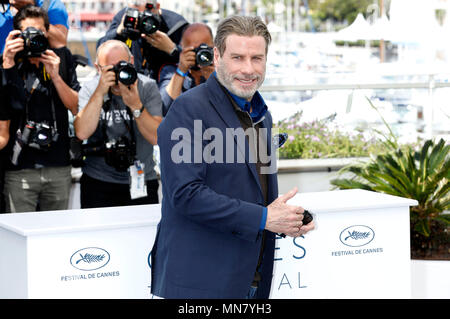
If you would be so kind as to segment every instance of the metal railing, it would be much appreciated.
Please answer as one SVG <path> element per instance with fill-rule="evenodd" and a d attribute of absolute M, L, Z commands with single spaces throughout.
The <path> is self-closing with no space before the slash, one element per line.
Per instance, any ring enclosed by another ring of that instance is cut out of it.
<path fill-rule="evenodd" d="M 433 124 L 434 126 L 434 111 L 435 105 L 434 96 L 437 89 L 450 88 L 450 82 L 439 82 L 435 80 L 437 75 L 433 74 L 427 74 L 428 81 L 408 82 L 396 82 L 390 83 L 386 82 L 382 83 L 344 83 L 340 84 L 336 83 L 316 84 L 265 84 L 258 90 L 261 92 L 287 92 L 291 91 L 296 92 L 305 92 L 331 90 L 365 90 L 369 89 L 378 90 L 388 90 L 392 89 L 396 90 L 409 89 L 423 89 L 428 90 L 427 97 L 427 103 L 423 107 L 424 135 L 425 138 L 430 138 L 434 137 Z M 87 77 L 93 76 L 96 70 L 92 69 L 89 73 L 84 72 L 79 78 L 80 83 L 86 82 Z M 447 117 L 450 113 L 450 91 L 449 93 L 449 104 L 447 113 Z M 450 124 L 446 134 L 450 137 Z"/>
<path fill-rule="evenodd" d="M 427 74 L 428 81 L 411 82 L 375 83 L 347 83 L 339 84 L 335 83 L 319 84 L 282 84 L 278 85 L 274 84 L 264 85 L 260 88 L 260 92 L 286 92 L 290 91 L 299 92 L 331 90 L 361 90 L 372 89 L 376 90 L 391 89 L 397 90 L 406 89 L 423 89 L 428 90 L 427 97 L 427 103 L 423 107 L 424 135 L 425 138 L 430 138 L 434 137 L 434 132 L 433 128 L 434 124 L 434 114 L 435 104 L 434 97 L 437 89 L 446 88 L 450 88 L 450 82 L 437 82 L 435 79 L 437 75 L 433 74 Z M 450 123 L 450 92 L 449 95 L 449 104 L 446 108 L 446 112 L 445 112 Z M 448 125 L 446 135 L 450 136 L 450 124 Z"/>

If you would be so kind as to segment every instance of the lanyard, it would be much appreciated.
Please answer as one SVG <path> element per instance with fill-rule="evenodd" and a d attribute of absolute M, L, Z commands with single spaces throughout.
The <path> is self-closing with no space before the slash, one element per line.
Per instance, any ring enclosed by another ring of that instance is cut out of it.
<path fill-rule="evenodd" d="M 27 85 L 28 81 L 25 81 L 24 86 L 26 91 L 30 92 L 25 105 L 25 118 L 28 123 L 29 119 L 29 107 L 32 96 L 34 92 L 39 86 L 41 84 L 39 79 L 36 75 L 36 77 L 30 89 L 27 88 Z M 51 84 L 48 88 L 48 93 L 49 93 L 48 97 L 50 98 L 51 110 L 53 125 L 56 133 L 57 131 L 56 113 L 55 108 L 54 101 L 52 97 L 53 95 L 53 90 Z M 44 69 L 44 74 L 46 73 Z"/>

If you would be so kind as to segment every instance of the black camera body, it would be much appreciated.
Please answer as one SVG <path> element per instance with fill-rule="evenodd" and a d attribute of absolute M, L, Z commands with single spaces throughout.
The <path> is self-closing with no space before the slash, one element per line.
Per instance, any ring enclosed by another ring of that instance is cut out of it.
<path fill-rule="evenodd" d="M 24 49 L 21 53 L 26 57 L 39 57 L 43 53 L 49 48 L 49 43 L 43 32 L 33 27 L 28 27 L 18 36 L 22 37 L 24 41 Z"/>
<path fill-rule="evenodd" d="M 208 46 L 208 45 L 203 43 L 194 49 L 194 51 L 196 55 L 196 67 L 201 67 L 208 66 L 213 64 L 214 57 L 214 53 L 213 48 Z"/>
<path fill-rule="evenodd" d="M 161 18 L 157 15 L 151 12 L 152 7 L 147 4 L 145 12 L 139 12 L 139 10 L 134 8 L 127 8 L 123 24 L 124 28 L 123 32 L 125 36 L 133 40 L 139 39 L 141 34 L 151 35 L 152 34 L 159 30 L 161 23 Z"/>
<path fill-rule="evenodd" d="M 109 165 L 113 167 L 118 171 L 126 171 L 132 165 L 133 165 L 136 153 L 136 147 L 135 143 L 131 141 L 126 137 L 122 136 L 116 140 L 112 139 L 105 143 L 105 151 L 104 149 L 105 162 Z"/>
<path fill-rule="evenodd" d="M 125 61 L 120 61 L 115 65 L 114 66 L 112 70 L 113 70 L 116 76 L 116 85 L 119 81 L 125 85 L 132 85 L 137 79 L 137 72 L 135 68 L 132 64 Z"/>
<path fill-rule="evenodd" d="M 58 141 L 58 135 L 54 127 L 53 127 L 47 122 L 38 122 L 28 121 L 24 128 L 22 135 L 22 140 L 23 144 L 35 149 L 47 151 L 51 147 L 52 143 Z"/>
<path fill-rule="evenodd" d="M 122 136 L 117 139 L 110 139 L 106 142 L 100 142 L 89 144 L 85 144 L 80 140 L 74 137 L 71 141 L 71 162 L 74 167 L 82 167 L 84 164 L 84 160 L 86 156 L 101 156 L 105 159 L 105 163 L 110 166 L 121 172 L 127 171 L 130 166 L 133 165 L 136 153 L 136 146 L 135 142 L 131 141 L 125 136 Z"/>
<path fill-rule="evenodd" d="M 37 123 L 33 121 L 27 121 L 27 123 L 24 127 L 22 132 L 20 129 L 16 132 L 16 136 L 11 157 L 11 161 L 13 165 L 18 165 L 18 160 L 24 145 L 41 151 L 47 151 L 51 148 L 52 144 L 58 140 L 59 136 L 55 128 L 46 122 L 45 121 Z"/>

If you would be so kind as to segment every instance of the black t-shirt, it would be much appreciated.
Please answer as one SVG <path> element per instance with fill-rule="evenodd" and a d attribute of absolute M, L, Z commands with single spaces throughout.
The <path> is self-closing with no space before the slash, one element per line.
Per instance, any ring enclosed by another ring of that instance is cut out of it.
<path fill-rule="evenodd" d="M 0 107 L 0 121 L 3 121 L 11 119 L 10 118 L 9 114 L 10 114 L 7 109 L 7 104 L 5 103 L 6 99 L 6 90 L 2 80 L 2 75 L 3 71 L 0 67 L 0 102 L 1 100 Z M 1 62 L 1 58 L 0 61 Z"/>
<path fill-rule="evenodd" d="M 10 120 L 10 140 L 5 150 L 10 158 L 18 129 L 22 131 L 27 121 L 38 123 L 46 123 L 53 127 L 58 135 L 58 139 L 52 143 L 48 150 L 44 151 L 26 146 L 22 149 L 17 166 L 10 164 L 7 169 L 11 170 L 29 168 L 50 167 L 70 165 L 69 150 L 69 138 L 68 134 L 69 126 L 68 110 L 63 104 L 53 83 L 46 72 L 42 63 L 37 67 L 31 64 L 26 60 L 18 61 L 12 69 L 3 69 L 3 83 L 7 94 L 6 103 L 2 103 L 2 109 Z M 79 91 L 80 87 L 76 74 L 72 55 L 67 47 L 52 49 L 61 59 L 59 72 L 66 84 L 74 90 Z M 39 85 L 32 91 L 32 87 L 38 77 Z"/>

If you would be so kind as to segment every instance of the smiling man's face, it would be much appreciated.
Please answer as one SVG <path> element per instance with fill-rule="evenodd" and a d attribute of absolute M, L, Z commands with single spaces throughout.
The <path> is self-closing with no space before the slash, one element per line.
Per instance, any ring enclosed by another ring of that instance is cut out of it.
<path fill-rule="evenodd" d="M 214 63 L 216 67 L 217 76 L 221 84 L 224 86 L 233 94 L 249 101 L 264 81 L 266 68 L 266 42 L 262 36 L 241 36 L 234 34 L 230 34 L 226 39 L 225 51 L 221 57 L 217 48 L 214 49 Z"/>

